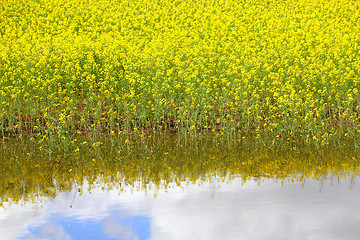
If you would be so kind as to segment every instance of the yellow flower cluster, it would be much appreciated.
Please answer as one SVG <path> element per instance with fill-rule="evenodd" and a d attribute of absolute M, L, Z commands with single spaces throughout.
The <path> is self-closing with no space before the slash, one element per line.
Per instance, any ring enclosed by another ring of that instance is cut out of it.
<path fill-rule="evenodd" d="M 260 184 L 263 180 L 272 179 L 280 183 L 287 182 L 299 182 L 306 185 L 306 181 L 312 179 L 319 182 L 319 191 L 322 185 L 344 178 L 351 185 L 351 181 L 360 177 L 360 152 L 354 148 L 337 149 L 330 151 L 318 152 L 306 146 L 295 150 L 279 146 L 269 149 L 254 148 L 255 143 L 249 142 L 241 144 L 219 144 L 208 138 L 201 142 L 179 144 L 177 139 L 165 134 L 164 138 L 136 139 L 130 139 L 131 148 L 116 148 L 121 144 L 115 144 L 116 150 L 110 143 L 99 145 L 102 151 L 80 150 L 80 155 L 66 156 L 61 152 L 55 152 L 51 155 L 44 154 L 35 149 L 31 149 L 31 145 L 14 144 L 9 141 L 0 141 L 2 152 L 0 159 L 0 206 L 18 202 L 37 201 L 38 197 L 49 196 L 55 198 L 58 193 L 65 191 L 71 191 L 74 185 L 81 187 L 85 182 L 89 183 L 90 188 L 100 186 L 121 190 L 131 187 L 135 189 L 166 188 L 175 183 L 180 186 L 190 182 L 211 182 L 215 174 L 222 181 L 230 181 L 234 178 L 240 177 L 243 182 L 256 181 Z"/>
<path fill-rule="evenodd" d="M 209 129 L 224 132 L 252 132 L 259 136 L 267 135 L 273 137 L 294 136 L 324 144 L 335 138 L 355 138 L 360 132 L 360 1 L 328 0 L 297 1 L 275 0 L 261 1 L 215 0 L 159 0 L 155 1 L 113 0 L 63 0 L 19 1 L 1 0 L 0 15 L 0 127 L 3 134 L 41 133 L 50 138 L 62 138 L 70 133 L 105 132 L 111 133 L 139 129 L 163 130 L 196 132 Z"/>

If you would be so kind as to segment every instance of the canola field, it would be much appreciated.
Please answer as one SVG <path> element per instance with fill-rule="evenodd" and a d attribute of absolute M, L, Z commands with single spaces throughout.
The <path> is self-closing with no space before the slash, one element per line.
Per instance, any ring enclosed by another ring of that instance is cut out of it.
<path fill-rule="evenodd" d="M 112 0 L 0 0 L 0 133 L 3 138 L 20 138 L 30 136 L 40 141 L 52 139 L 57 142 L 71 138 L 73 142 L 80 135 L 98 136 L 103 134 L 116 136 L 136 132 L 164 132 L 187 133 L 194 136 L 210 131 L 220 135 L 277 139 L 290 138 L 323 145 L 343 139 L 359 141 L 360 126 L 360 2 L 348 0 L 271 0 L 267 1 L 249 0 L 160 0 L 156 1 Z"/>

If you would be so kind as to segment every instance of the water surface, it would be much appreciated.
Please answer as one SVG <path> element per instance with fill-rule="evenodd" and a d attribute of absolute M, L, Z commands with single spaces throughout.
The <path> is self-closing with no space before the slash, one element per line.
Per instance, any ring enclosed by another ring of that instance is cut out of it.
<path fill-rule="evenodd" d="M 0 230 L 3 239 L 165 239 L 357 239 L 360 235 L 360 188 L 355 184 L 359 179 L 335 181 L 332 185 L 330 180 L 321 184 L 317 181 L 307 180 L 303 187 L 298 183 L 286 183 L 282 186 L 272 180 L 266 180 L 259 185 L 253 179 L 245 183 L 239 178 L 234 178 L 231 183 L 215 182 L 211 183 L 189 184 L 183 188 L 177 187 L 174 183 L 172 188 L 148 191 L 134 191 L 130 189 L 120 192 L 116 190 L 103 191 L 101 187 L 93 188 L 90 193 L 86 191 L 82 195 L 78 194 L 76 189 L 58 194 L 54 200 L 52 197 L 41 199 L 41 206 L 34 204 L 28 204 L 24 206 L 14 205 L 5 210 L 1 210 Z"/>
<path fill-rule="evenodd" d="M 241 144 L 225 145 L 211 141 L 199 143 L 180 144 L 174 140 L 169 139 L 161 144 L 157 142 L 144 144 L 140 142 L 127 148 L 118 149 L 108 146 L 79 155 L 54 154 L 50 156 L 23 145 L 9 144 L 2 152 L 0 182 L 1 205 L 0 214 L 0 239 L 220 239 L 359 239 L 360 235 L 360 200 L 358 151 L 346 149 L 324 149 L 316 151 L 311 148 L 296 149 L 292 148 L 271 148 L 263 149 Z"/>

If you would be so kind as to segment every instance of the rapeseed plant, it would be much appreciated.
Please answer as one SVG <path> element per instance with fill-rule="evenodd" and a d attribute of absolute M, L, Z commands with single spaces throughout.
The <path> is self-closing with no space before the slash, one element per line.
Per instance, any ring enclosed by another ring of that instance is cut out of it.
<path fill-rule="evenodd" d="M 298 138 L 305 142 L 323 145 L 343 139 L 358 141 L 360 130 L 360 54 L 360 3 L 356 1 L 334 0 L 294 1 L 239 1 L 229 0 L 223 1 L 201 0 L 169 1 L 62 0 L 22 1 L 1 0 L 0 17 L 0 129 L 3 136 L 20 136 L 41 134 L 35 139 L 46 139 L 56 145 L 62 142 L 69 142 L 78 135 L 88 134 L 94 139 L 105 133 L 114 136 L 124 136 L 120 132 L 146 131 L 189 132 L 193 137 L 204 131 L 217 131 L 223 136 L 232 136 L 240 131 L 243 135 L 255 134 L 258 138 L 277 139 Z"/>

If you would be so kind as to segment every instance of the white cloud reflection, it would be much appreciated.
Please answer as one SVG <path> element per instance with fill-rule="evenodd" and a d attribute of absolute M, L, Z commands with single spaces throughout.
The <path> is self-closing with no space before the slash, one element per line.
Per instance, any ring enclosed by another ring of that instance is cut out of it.
<path fill-rule="evenodd" d="M 209 197 L 210 192 L 198 191 L 194 189 L 183 193 L 183 197 L 175 199 L 169 196 L 153 201 L 152 209 L 153 231 L 152 239 L 164 239 L 164 234 L 170 239 L 330 239 L 359 239 L 360 233 L 360 228 L 356 227 L 360 224 L 360 204 L 358 200 L 360 196 L 359 188 L 348 189 L 349 183 L 344 182 L 340 185 L 331 187 L 325 184 L 321 194 L 317 192 L 321 187 L 318 182 L 308 181 L 303 189 L 297 184 L 287 184 L 283 187 L 271 181 L 267 181 L 258 186 L 251 182 L 246 190 L 239 184 L 224 185 Z"/>
<path fill-rule="evenodd" d="M 118 223 L 117 224 L 117 219 L 110 217 L 109 218 L 105 218 L 101 223 L 101 227 L 107 238 L 111 238 L 127 240 L 136 240 L 138 239 L 137 235 L 134 234 L 132 228 L 128 226 L 124 226 Z"/>
<path fill-rule="evenodd" d="M 46 224 L 40 226 L 36 235 L 31 233 L 27 233 L 24 237 L 23 239 L 26 240 L 69 240 L 71 239 L 69 235 L 67 235 L 61 227 L 46 223 Z"/>
<path fill-rule="evenodd" d="M 48 199 L 46 203 L 41 216 L 28 221 L 18 233 L 18 237 L 22 239 L 51 239 L 71 239 L 64 230 L 48 223 L 48 219 L 55 214 L 80 221 L 96 220 L 106 237 L 120 239 L 137 239 L 137 236 L 129 226 L 124 226 L 109 213 L 115 210 L 120 217 L 144 215 L 150 217 L 151 239 L 155 240 L 170 239 L 280 239 L 359 239 L 360 233 L 360 188 L 356 185 L 349 191 L 350 180 L 344 180 L 330 188 L 328 182 L 322 186 L 316 181 L 307 180 L 303 190 L 298 183 L 281 185 L 270 180 L 265 181 L 258 187 L 255 181 L 250 181 L 243 185 L 239 179 L 229 184 L 221 183 L 220 189 L 217 184 L 191 184 L 184 189 L 176 188 L 169 189 L 167 194 L 161 190 L 156 198 L 152 197 L 154 192 L 148 192 L 147 196 L 142 192 L 129 192 L 119 194 L 117 190 L 104 192 L 100 189 L 94 189 L 91 194 L 76 195 L 72 208 L 69 207 L 73 200 L 75 192 L 59 194 L 55 199 Z M 29 231 L 29 227 L 38 226 L 39 234 L 35 235 Z M 0 223 L 6 226 L 6 222 L 0 219 Z M 317 193 L 321 187 L 322 193 Z M 10 214 L 6 219 L 12 219 Z"/>

